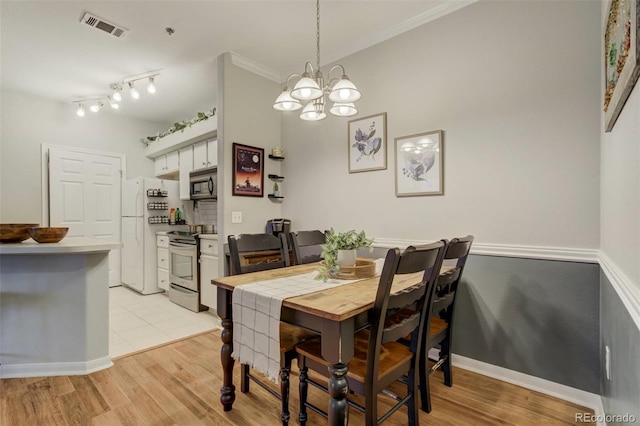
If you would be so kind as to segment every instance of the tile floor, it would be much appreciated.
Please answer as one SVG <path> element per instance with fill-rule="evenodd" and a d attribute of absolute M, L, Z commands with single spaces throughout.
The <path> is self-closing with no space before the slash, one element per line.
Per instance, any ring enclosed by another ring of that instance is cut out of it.
<path fill-rule="evenodd" d="M 196 313 L 171 302 L 165 293 L 142 295 L 124 286 L 109 288 L 110 339 L 109 344 L 110 357 L 116 357 L 217 328 L 221 328 L 219 318 L 208 311 Z"/>

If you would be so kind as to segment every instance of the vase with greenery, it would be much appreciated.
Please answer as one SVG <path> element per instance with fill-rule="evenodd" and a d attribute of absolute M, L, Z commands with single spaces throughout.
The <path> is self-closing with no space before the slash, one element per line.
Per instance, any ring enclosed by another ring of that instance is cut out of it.
<path fill-rule="evenodd" d="M 337 275 L 340 271 L 340 266 L 338 262 L 339 251 L 346 250 L 354 250 L 367 247 L 370 251 L 374 251 L 372 246 L 374 238 L 367 238 L 364 230 L 359 232 L 352 230 L 344 232 L 335 232 L 333 228 L 326 233 L 326 242 L 322 246 L 323 250 L 321 256 L 325 260 L 318 268 L 318 274 L 314 279 L 325 281 L 332 276 Z"/>
<path fill-rule="evenodd" d="M 273 195 L 277 197 L 280 196 L 280 192 L 278 182 L 274 183 L 274 190 Z"/>

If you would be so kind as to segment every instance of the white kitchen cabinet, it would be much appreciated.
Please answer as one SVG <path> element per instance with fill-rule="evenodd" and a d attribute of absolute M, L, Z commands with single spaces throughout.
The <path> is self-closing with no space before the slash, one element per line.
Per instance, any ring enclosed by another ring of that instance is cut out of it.
<path fill-rule="evenodd" d="M 163 290 L 168 291 L 170 286 L 169 267 L 169 256 L 168 249 L 169 243 L 167 235 L 156 235 L 157 255 L 157 277 L 158 287 Z"/>
<path fill-rule="evenodd" d="M 218 162 L 217 153 L 217 139 L 213 139 L 204 141 L 194 144 L 193 149 L 193 162 L 194 170 L 198 170 L 210 167 L 217 166 Z"/>
<path fill-rule="evenodd" d="M 177 150 L 155 158 L 155 175 L 156 177 L 178 172 L 179 170 L 179 165 L 180 161 L 179 156 L 179 151 Z"/>
<path fill-rule="evenodd" d="M 180 163 L 179 166 L 179 180 L 180 188 L 179 192 L 181 200 L 190 200 L 190 187 L 189 176 L 190 172 L 194 170 L 194 160 L 193 146 L 189 146 L 179 150 Z"/>

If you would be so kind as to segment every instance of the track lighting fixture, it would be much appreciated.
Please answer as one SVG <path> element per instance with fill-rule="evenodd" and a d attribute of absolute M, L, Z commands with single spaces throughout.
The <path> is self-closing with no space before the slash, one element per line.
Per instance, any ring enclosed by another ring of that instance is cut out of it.
<path fill-rule="evenodd" d="M 119 104 L 122 100 L 122 91 L 124 87 L 128 87 L 130 95 L 134 100 L 139 99 L 141 95 L 135 86 L 135 82 L 141 80 L 147 80 L 147 92 L 151 94 L 156 93 L 155 77 L 159 75 L 159 70 L 157 70 L 138 75 L 127 77 L 120 81 L 109 85 L 109 94 L 104 94 L 78 99 L 71 102 L 78 104 L 76 114 L 81 117 L 85 117 L 85 104 L 89 105 L 90 112 L 98 113 L 107 102 L 111 108 L 115 110 L 119 109 Z"/>
<path fill-rule="evenodd" d="M 140 95 L 140 94 L 136 88 L 135 89 L 133 81 L 129 81 L 128 84 L 131 97 L 135 100 L 139 99 Z"/>
<path fill-rule="evenodd" d="M 148 83 L 147 88 L 148 93 L 153 94 L 157 93 L 156 92 L 156 87 L 154 83 L 154 76 L 150 76 L 149 79 Z"/>
<path fill-rule="evenodd" d="M 98 101 L 98 102 L 94 104 L 89 107 L 90 111 L 96 113 L 102 108 L 103 104 L 102 102 Z"/>

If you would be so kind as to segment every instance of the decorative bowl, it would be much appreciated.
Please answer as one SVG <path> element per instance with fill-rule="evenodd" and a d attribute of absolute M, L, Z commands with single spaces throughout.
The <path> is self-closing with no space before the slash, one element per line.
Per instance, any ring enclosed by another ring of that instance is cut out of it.
<path fill-rule="evenodd" d="M 29 228 L 38 226 L 38 224 L 0 224 L 0 243 L 14 243 L 23 241 L 29 238 Z"/>
<path fill-rule="evenodd" d="M 36 241 L 39 243 L 55 243 L 61 241 L 66 235 L 68 231 L 69 227 L 32 227 L 28 229 L 29 235 Z"/>

